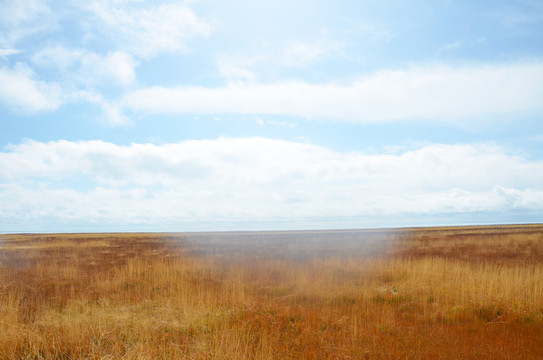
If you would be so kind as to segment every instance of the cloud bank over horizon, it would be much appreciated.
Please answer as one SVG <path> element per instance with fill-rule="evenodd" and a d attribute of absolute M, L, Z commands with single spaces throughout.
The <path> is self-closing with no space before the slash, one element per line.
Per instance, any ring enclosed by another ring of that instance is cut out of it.
<path fill-rule="evenodd" d="M 271 220 L 326 218 L 342 217 L 373 225 L 367 218 L 414 218 L 417 214 L 438 216 L 485 212 L 497 213 L 510 209 L 527 213 L 542 213 L 543 195 L 539 175 L 543 170 L 543 161 L 535 161 L 511 154 L 493 143 L 448 145 L 434 144 L 396 154 L 368 154 L 357 152 L 340 152 L 311 144 L 264 138 L 221 138 L 216 140 L 195 140 L 159 145 L 133 143 L 125 147 L 102 141 L 56 141 L 45 143 L 30 140 L 22 144 L 9 146 L 0 153 L 0 201 L 3 205 L 0 216 L 6 223 L 17 224 L 22 219 L 32 222 L 39 221 L 45 213 L 53 222 L 136 224 L 176 224 L 204 222 L 263 222 L 263 226 L 273 227 Z"/>

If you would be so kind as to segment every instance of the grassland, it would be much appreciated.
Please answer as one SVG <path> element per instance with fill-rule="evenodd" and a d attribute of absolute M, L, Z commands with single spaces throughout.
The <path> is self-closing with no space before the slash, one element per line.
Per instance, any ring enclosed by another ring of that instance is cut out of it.
<path fill-rule="evenodd" d="M 149 234 L 90 234 L 4 235 L 0 237 L 0 359 L 383 359 L 543 359 L 543 225 L 350 231 L 251 233 Z"/>

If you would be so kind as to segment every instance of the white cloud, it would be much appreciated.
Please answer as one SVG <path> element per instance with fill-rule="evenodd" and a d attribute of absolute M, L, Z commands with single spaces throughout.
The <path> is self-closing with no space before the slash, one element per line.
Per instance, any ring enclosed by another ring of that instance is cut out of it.
<path fill-rule="evenodd" d="M 150 56 L 160 51 L 185 51 L 190 38 L 208 36 L 211 30 L 211 25 L 196 15 L 193 10 L 180 3 L 170 3 L 144 8 L 140 8 L 126 1 L 115 1 L 103 0 L 92 2 L 88 5 L 83 5 L 84 9 L 91 12 L 99 21 L 97 28 L 102 29 L 107 37 L 114 40 L 125 50 L 144 57 Z"/>
<path fill-rule="evenodd" d="M 111 124 L 118 125 L 126 125 L 132 123 L 124 114 L 119 105 L 106 99 L 99 93 L 87 90 L 79 90 L 67 91 L 54 83 L 49 83 L 35 79 L 34 71 L 25 64 L 19 63 L 12 69 L 4 67 L 0 69 L 0 101 L 18 113 L 27 114 L 32 114 L 44 111 L 53 111 L 57 109 L 65 103 L 75 103 L 86 102 L 92 104 L 98 105 L 102 110 L 106 120 Z"/>
<path fill-rule="evenodd" d="M 314 42 L 294 42 L 289 44 L 284 51 L 282 55 L 282 63 L 287 66 L 292 67 L 303 67 L 308 65 L 329 54 L 341 51 L 345 44 L 341 43 L 335 42 L 325 39 Z"/>
<path fill-rule="evenodd" d="M 87 85 L 94 85 L 115 83 L 119 85 L 128 85 L 134 82 L 136 78 L 135 69 L 137 63 L 129 54 L 122 52 L 112 52 L 104 56 L 85 50 L 81 50 L 67 49 L 60 46 L 45 49 L 35 54 L 32 58 L 33 62 L 38 65 L 57 68 L 64 76 L 67 81 L 73 81 Z"/>
<path fill-rule="evenodd" d="M 261 50 L 257 55 L 239 54 L 235 55 L 231 54 L 222 54 L 217 57 L 217 65 L 219 73 L 228 83 L 255 83 L 260 76 L 265 77 L 268 72 L 278 66 L 290 68 L 294 68 L 305 67 L 328 57 L 334 54 L 341 53 L 345 44 L 333 41 L 326 38 L 322 38 L 317 40 L 308 42 L 300 41 L 290 41 L 280 49 L 270 50 L 268 45 L 264 46 L 267 50 Z"/>
<path fill-rule="evenodd" d="M 135 81 L 136 76 L 135 73 L 136 62 L 129 54 L 121 52 L 115 52 L 110 54 L 104 59 L 104 63 L 102 64 L 104 73 L 115 79 L 122 84 L 129 84 Z"/>
<path fill-rule="evenodd" d="M 432 145 L 394 155 L 388 154 L 372 155 L 356 152 L 343 153 L 315 145 L 263 138 L 221 138 L 217 140 L 188 141 L 164 145 L 136 144 L 121 146 L 101 141 L 58 141 L 46 143 L 32 141 L 7 147 L 0 155 L 0 203 L 8 205 L 0 207 L 0 219 L 6 220 L 20 215 L 30 219 L 50 218 L 119 223 L 158 223 L 183 220 L 198 221 L 228 220 L 233 221 L 287 218 L 299 219 L 317 217 L 376 217 L 381 216 L 468 213 L 486 212 L 543 211 L 543 162 L 530 160 L 509 154 L 495 144 Z M 83 177 L 86 188 L 79 188 Z"/>
<path fill-rule="evenodd" d="M 470 37 L 457 40 L 452 42 L 446 43 L 438 48 L 435 53 L 437 55 L 453 53 L 460 49 L 469 48 L 475 48 L 479 47 L 486 42 L 486 36 L 480 36 L 482 37 L 472 38 Z"/>
<path fill-rule="evenodd" d="M 228 83 L 235 82 L 255 82 L 257 78 L 256 74 L 250 68 L 265 58 L 255 57 L 231 56 L 222 55 L 218 57 L 217 64 L 219 73 Z"/>
<path fill-rule="evenodd" d="M 20 53 L 20 50 L 15 49 L 11 48 L 2 48 L 4 49 L 0 49 L 0 58 L 6 59 L 10 56 Z"/>
<path fill-rule="evenodd" d="M 463 46 L 463 42 L 459 40 L 449 43 L 446 44 L 440 47 L 436 50 L 436 54 L 438 54 L 450 52 L 458 49 L 462 47 Z"/>
<path fill-rule="evenodd" d="M 46 5 L 47 1 L 39 0 L 27 0 L 23 2 L 17 1 L 4 1 L 0 2 L 0 20 L 3 25 L 9 25 L 14 26 L 26 22 L 31 21 L 42 15 L 50 13 L 50 8 Z"/>
<path fill-rule="evenodd" d="M 113 125 L 128 125 L 132 124 L 129 118 L 124 114 L 119 106 L 113 102 L 109 101 L 103 97 L 100 93 L 84 90 L 78 90 L 80 91 L 75 91 L 66 96 L 67 100 L 74 103 L 81 102 L 86 102 L 97 105 L 100 107 L 104 115 L 104 119 L 109 123 Z"/>
<path fill-rule="evenodd" d="M 62 103 L 63 99 L 60 89 L 57 85 L 44 82 L 35 79 L 34 71 L 24 64 L 18 64 L 12 69 L 4 67 L 0 69 L 0 100 L 14 109 L 23 113 L 33 113 L 41 111 L 48 111 L 57 109 Z"/>
<path fill-rule="evenodd" d="M 56 28 L 56 17 L 47 4 L 50 1 L 43 0 L 8 1 L 0 1 L 0 46 L 10 47 L 23 38 L 39 32 L 49 31 Z"/>
<path fill-rule="evenodd" d="M 508 65 L 469 66 L 456 68 L 445 66 L 415 67 L 404 70 L 384 70 L 355 80 L 349 84 L 313 84 L 300 81 L 287 81 L 270 84 L 248 83 L 235 83 L 216 88 L 196 87 L 178 87 L 174 88 L 154 87 L 127 93 L 122 100 L 122 105 L 136 111 L 167 113 L 199 113 L 216 114 L 220 113 L 292 115 L 310 118 L 329 119 L 362 123 L 408 119 L 446 120 L 455 121 L 474 117 L 531 112 L 540 114 L 543 110 L 543 63 L 521 63 Z"/>

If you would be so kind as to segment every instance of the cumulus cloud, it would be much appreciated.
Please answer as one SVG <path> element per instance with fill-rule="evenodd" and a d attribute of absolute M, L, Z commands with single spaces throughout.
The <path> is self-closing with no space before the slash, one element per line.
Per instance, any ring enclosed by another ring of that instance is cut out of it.
<path fill-rule="evenodd" d="M 19 63 L 14 68 L 0 67 L 0 102 L 2 102 L 15 111 L 22 114 L 29 115 L 45 111 L 53 111 L 57 109 L 65 103 L 78 103 L 85 102 L 96 105 L 102 110 L 105 120 L 114 125 L 126 125 L 132 123 L 123 112 L 119 105 L 106 99 L 98 92 L 87 90 L 74 90 L 70 91 L 62 88 L 59 84 L 42 81 L 37 79 L 33 70 L 25 64 Z"/>
<path fill-rule="evenodd" d="M 17 64 L 14 68 L 0 67 L 0 100 L 17 111 L 24 113 L 33 113 L 41 111 L 48 111 L 57 109 L 62 104 L 63 100 L 62 94 L 58 85 L 44 82 L 36 79 L 33 70 L 23 64 Z"/>
<path fill-rule="evenodd" d="M 35 54 L 32 59 L 35 64 L 45 67 L 53 67 L 62 73 L 67 81 L 74 81 L 86 85 L 112 84 L 112 82 L 118 85 L 128 85 L 134 82 L 136 78 L 135 69 L 137 63 L 132 56 L 124 52 L 117 51 L 109 53 L 104 56 L 85 50 L 68 49 L 61 46 L 54 47 L 45 49 Z"/>
<path fill-rule="evenodd" d="M 2 24 L 6 26 L 13 26 L 36 19 L 39 16 L 50 12 L 50 10 L 46 3 L 48 1 L 38 0 L 28 0 L 23 3 L 16 1 L 2 1 L 0 4 L 0 19 Z"/>
<path fill-rule="evenodd" d="M 66 100 L 74 103 L 85 102 L 96 105 L 102 110 L 103 115 L 103 119 L 112 125 L 131 125 L 132 121 L 124 114 L 122 110 L 117 104 L 106 99 L 99 93 L 87 90 L 78 90 L 70 93 L 66 96 Z"/>
<path fill-rule="evenodd" d="M 60 219 L 113 222 L 120 224 L 227 220 L 231 221 L 288 218 L 295 219 L 357 217 L 364 218 L 385 216 L 490 212 L 533 211 L 541 212 L 543 201 L 543 163 L 507 153 L 504 149 L 491 143 L 447 145 L 437 144 L 395 154 L 368 154 L 357 152 L 345 153 L 310 144 L 263 138 L 222 138 L 215 140 L 187 141 L 162 145 L 144 144 L 118 145 L 101 141 L 56 141 L 47 143 L 32 141 L 6 147 L 0 154 L 0 203 L 7 204 L 0 209 L 0 218 L 7 219 L 24 213 L 24 217 L 40 219 L 46 216 Z M 71 179 L 79 179 L 70 186 Z"/>
<path fill-rule="evenodd" d="M 3 48 L 1 49 L 0 50 L 0 58 L 5 59 L 6 59 L 10 56 L 20 53 L 20 50 L 11 48 Z"/>
<path fill-rule="evenodd" d="M 147 57 L 161 51 L 185 51 L 189 39 L 196 37 L 207 37 L 211 31 L 211 25 L 196 15 L 193 10 L 181 3 L 169 3 L 144 8 L 140 8 L 125 1 L 117 1 L 103 0 L 101 1 L 94 1 L 87 5 L 83 5 L 84 9 L 93 14 L 99 23 L 98 29 L 102 30 L 108 38 L 113 40 L 125 50 L 140 56 Z"/>
<path fill-rule="evenodd" d="M 384 70 L 345 84 L 330 83 L 324 84 L 315 84 L 299 81 L 286 81 L 269 84 L 253 83 L 231 83 L 225 86 L 212 88 L 191 86 L 184 86 L 172 88 L 152 87 L 127 93 L 122 100 L 122 106 L 137 111 L 164 113 L 228 113 L 251 114 L 290 115 L 308 118 L 327 119 L 362 123 L 408 119 L 442 120 L 455 121 L 473 117 L 530 112 L 541 113 L 543 109 L 543 63 L 520 63 L 519 64 L 454 67 L 443 66 L 415 67 L 404 70 Z"/>
<path fill-rule="evenodd" d="M 49 7 L 46 0 L 28 0 L 24 1 L 0 1 L 0 46 L 4 46 L 11 47 L 20 40 L 36 33 L 45 31 L 52 30 L 56 27 L 56 20 L 54 14 Z"/>

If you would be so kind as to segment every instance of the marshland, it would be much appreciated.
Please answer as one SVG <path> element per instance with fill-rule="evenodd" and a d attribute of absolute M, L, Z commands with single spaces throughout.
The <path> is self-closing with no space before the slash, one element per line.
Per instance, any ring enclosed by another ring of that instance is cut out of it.
<path fill-rule="evenodd" d="M 57 234 L 6 234 L 0 236 L 0 359 L 427 359 L 542 359 L 543 353 L 543 224 L 498 226 L 271 232 Z"/>

